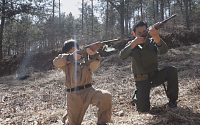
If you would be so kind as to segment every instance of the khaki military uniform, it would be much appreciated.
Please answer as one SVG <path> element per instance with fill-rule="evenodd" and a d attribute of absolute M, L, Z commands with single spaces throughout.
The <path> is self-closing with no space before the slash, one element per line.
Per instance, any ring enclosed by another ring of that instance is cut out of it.
<path fill-rule="evenodd" d="M 54 65 L 58 68 L 62 69 L 66 75 L 65 84 L 69 90 L 67 94 L 67 98 L 68 116 L 69 125 L 80 125 L 83 119 L 85 113 L 89 105 L 90 104 L 94 104 L 99 108 L 98 113 L 98 119 L 97 123 L 100 124 L 104 124 L 110 121 L 111 117 L 111 94 L 107 91 L 106 90 L 94 89 L 91 85 L 87 88 L 86 88 L 88 84 L 92 83 L 92 70 L 94 70 L 98 68 L 100 63 L 99 59 L 100 57 L 93 61 L 88 65 L 81 65 L 78 63 L 74 63 L 74 61 L 67 61 L 67 56 L 68 58 L 69 54 L 59 54 L 53 61 Z M 80 90 L 71 91 L 72 89 L 70 89 L 78 86 L 83 86 L 84 88 Z"/>
<path fill-rule="evenodd" d="M 176 101 L 178 98 L 178 77 L 177 70 L 176 68 L 171 66 L 167 66 L 162 69 L 158 69 L 158 59 L 157 55 L 160 54 L 164 54 L 167 52 L 168 48 L 165 42 L 161 39 L 161 44 L 159 47 L 152 38 L 149 38 L 144 44 L 136 46 L 135 48 L 131 49 L 131 41 L 121 50 L 119 55 L 122 60 L 127 59 L 125 58 L 131 57 L 132 59 L 132 72 L 133 72 L 136 84 L 136 89 L 137 89 L 135 93 L 136 97 L 134 100 L 136 104 L 137 108 L 137 110 L 142 112 L 146 112 L 150 110 L 150 103 L 149 99 L 150 89 L 153 87 L 159 86 L 165 82 L 167 82 L 167 88 L 166 92 L 168 97 L 170 101 Z"/>

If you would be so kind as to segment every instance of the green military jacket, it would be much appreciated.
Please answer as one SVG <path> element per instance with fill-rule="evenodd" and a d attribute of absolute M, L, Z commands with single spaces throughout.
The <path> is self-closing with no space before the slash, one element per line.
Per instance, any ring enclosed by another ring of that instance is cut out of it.
<path fill-rule="evenodd" d="M 168 48 L 165 42 L 161 39 L 161 45 L 159 46 L 156 44 L 153 38 L 149 38 L 145 43 L 141 45 L 137 45 L 136 47 L 131 50 L 131 45 L 132 41 L 129 41 L 125 47 L 120 51 L 119 56 L 122 60 L 124 60 L 130 56 L 132 57 L 132 72 L 135 74 L 147 74 L 156 71 L 158 71 L 158 60 L 157 55 L 160 54 L 164 54 L 167 52 Z"/>

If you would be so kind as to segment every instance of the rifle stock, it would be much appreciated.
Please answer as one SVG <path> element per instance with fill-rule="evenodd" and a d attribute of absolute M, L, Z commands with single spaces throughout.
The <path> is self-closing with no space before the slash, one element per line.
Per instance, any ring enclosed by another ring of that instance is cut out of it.
<path fill-rule="evenodd" d="M 120 42 L 121 40 L 121 38 L 117 39 L 116 39 L 105 41 L 93 43 L 84 47 L 80 50 L 76 51 L 78 52 L 76 53 L 81 55 L 87 53 L 86 50 L 88 48 L 89 48 L 94 51 L 97 51 L 98 50 L 105 45 L 108 45 L 112 43 L 113 42 Z"/>

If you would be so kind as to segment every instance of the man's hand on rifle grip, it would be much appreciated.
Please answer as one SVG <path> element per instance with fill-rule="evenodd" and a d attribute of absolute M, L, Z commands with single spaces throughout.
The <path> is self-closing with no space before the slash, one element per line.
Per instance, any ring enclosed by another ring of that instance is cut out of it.
<path fill-rule="evenodd" d="M 131 49 L 136 48 L 134 47 L 140 44 L 143 44 L 145 41 L 145 37 L 137 37 L 132 41 L 131 45 Z"/>
<path fill-rule="evenodd" d="M 89 48 L 87 48 L 86 51 L 89 55 L 93 55 L 96 54 L 96 51 L 94 51 Z"/>
<path fill-rule="evenodd" d="M 154 26 L 155 25 L 149 27 L 149 33 L 153 38 L 157 44 L 160 44 L 160 38 L 158 30 L 156 30 Z"/>
<path fill-rule="evenodd" d="M 79 60 L 82 56 L 82 55 L 76 53 L 78 52 L 74 51 L 73 54 L 74 59 L 77 60 L 75 59 Z"/>

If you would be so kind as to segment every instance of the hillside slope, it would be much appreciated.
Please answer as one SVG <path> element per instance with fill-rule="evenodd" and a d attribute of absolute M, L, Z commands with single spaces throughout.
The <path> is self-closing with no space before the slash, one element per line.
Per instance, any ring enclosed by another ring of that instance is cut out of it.
<path fill-rule="evenodd" d="M 113 96 L 112 103 L 112 122 L 108 124 L 111 125 L 152 124 L 182 124 L 186 125 L 195 124 L 200 124 L 200 80 L 199 76 L 200 64 L 200 44 L 189 46 L 185 46 L 174 49 L 170 49 L 167 54 L 159 57 L 159 68 L 169 65 L 172 65 L 178 68 L 179 80 L 179 93 L 178 112 L 175 114 L 168 111 L 166 104 L 168 101 L 162 86 L 151 89 L 151 112 L 147 114 L 139 114 L 129 103 L 135 90 L 134 79 L 131 73 L 131 62 L 130 58 L 124 61 L 120 60 L 117 53 L 107 57 L 102 57 L 100 66 L 98 70 L 94 71 L 93 82 L 93 87 L 98 88 L 105 89 L 111 92 Z M 52 70 L 32 73 L 30 78 L 23 81 L 16 80 L 14 75 L 6 76 L 0 78 L 0 123 L 3 125 L 11 124 L 26 125 L 35 124 L 33 125 L 61 124 L 61 118 L 66 110 L 66 92 L 64 91 L 65 87 L 63 83 L 64 79 L 64 75 L 62 71 L 56 68 Z M 86 113 L 82 125 L 95 125 L 97 120 L 97 107 L 90 105 Z"/>

